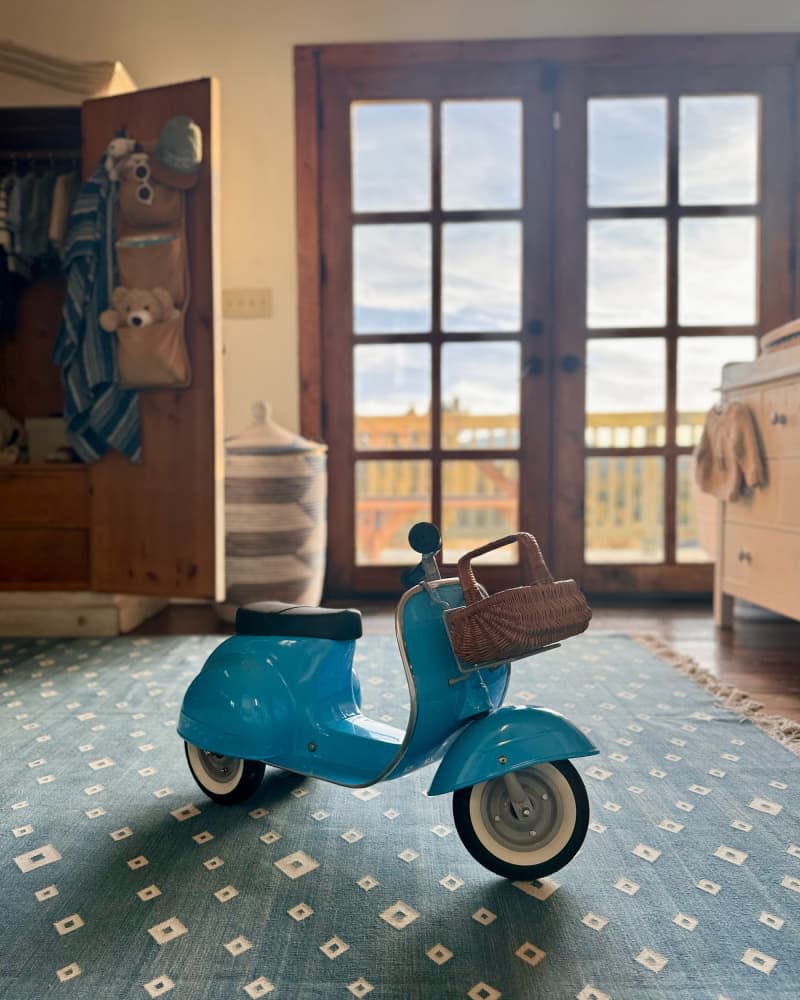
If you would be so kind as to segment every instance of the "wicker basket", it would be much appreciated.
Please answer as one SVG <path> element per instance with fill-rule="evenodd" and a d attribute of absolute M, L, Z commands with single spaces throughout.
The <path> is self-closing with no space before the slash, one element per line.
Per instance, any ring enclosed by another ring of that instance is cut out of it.
<path fill-rule="evenodd" d="M 454 651 L 461 661 L 472 664 L 502 662 L 527 656 L 539 649 L 585 630 L 591 618 L 591 610 L 574 580 L 554 581 L 545 563 L 536 539 L 526 532 L 507 536 L 466 553 L 458 562 L 458 573 L 466 605 L 447 612 L 446 621 Z M 471 564 L 473 558 L 487 552 L 518 541 L 526 585 L 485 596 L 481 592 Z"/>

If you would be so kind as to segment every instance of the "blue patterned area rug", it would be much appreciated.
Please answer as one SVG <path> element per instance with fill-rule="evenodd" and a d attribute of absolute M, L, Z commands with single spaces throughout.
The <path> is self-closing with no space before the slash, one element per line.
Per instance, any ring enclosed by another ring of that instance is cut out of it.
<path fill-rule="evenodd" d="M 589 633 L 542 657 L 514 665 L 508 701 L 538 702 L 563 711 L 590 732 L 602 755 L 577 762 L 588 787 L 593 817 L 584 847 L 573 862 L 543 883 L 507 883 L 475 864 L 456 836 L 448 797 L 426 798 L 429 770 L 358 792 L 269 770 L 256 797 L 242 806 L 222 807 L 204 798 L 190 776 L 174 726 L 183 691 L 219 637 L 0 641 L 0 724 L 2 728 L 0 996 L 17 1000 L 60 998 L 241 998 L 437 1000 L 441 998 L 583 1000 L 798 1000 L 800 977 L 800 759 L 635 641 L 621 636 Z M 393 639 L 362 639 L 358 668 L 371 714 L 401 726 L 408 706 L 403 676 Z"/>

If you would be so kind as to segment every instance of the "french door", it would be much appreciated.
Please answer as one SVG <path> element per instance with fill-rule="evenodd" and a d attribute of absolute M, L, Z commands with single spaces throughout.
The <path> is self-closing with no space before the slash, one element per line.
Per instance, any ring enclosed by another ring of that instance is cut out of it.
<path fill-rule="evenodd" d="M 758 334 L 782 323 L 792 315 L 791 114 L 791 69 L 716 66 L 708 69 L 576 69 L 564 75 L 560 98 L 562 125 L 559 142 L 557 327 L 561 351 L 585 371 L 579 408 L 571 391 L 560 393 L 555 404 L 556 423 L 566 440 L 583 440 L 583 447 L 557 449 L 556 480 L 560 487 L 554 530 L 565 570 L 579 576 L 588 591 L 711 590 L 711 555 L 699 545 L 692 453 L 701 436 L 706 412 L 717 400 L 723 364 L 755 358 Z"/>
<path fill-rule="evenodd" d="M 796 309 L 794 120 L 795 51 L 789 41 L 766 39 L 636 39 L 403 46 L 335 46 L 315 53 L 314 86 L 297 102 L 301 149 L 304 118 L 314 119 L 312 200 L 301 195 L 301 247 L 316 232 L 320 254 L 316 283 L 303 290 L 301 255 L 301 362 L 305 432 L 322 434 L 329 448 L 329 595 L 396 591 L 401 567 L 414 559 L 404 540 L 413 521 L 430 518 L 443 528 L 445 562 L 451 566 L 467 548 L 521 529 L 537 535 L 555 575 L 576 577 L 589 592 L 711 591 L 711 562 L 700 546 L 694 512 L 692 454 L 725 363 L 755 357 L 758 335 L 788 319 Z M 514 548 L 496 552 L 480 574 L 489 589 L 519 582 Z M 303 329 L 316 323 L 318 310 L 318 340 L 303 339 Z M 306 419 L 318 400 L 320 421 Z"/>
<path fill-rule="evenodd" d="M 330 475 L 329 593 L 397 590 L 399 568 L 419 558 L 407 546 L 407 530 L 417 520 L 432 520 L 442 528 L 445 563 L 484 541 L 523 529 L 534 532 L 546 548 L 549 540 L 549 345 L 551 341 L 551 242 L 553 93 L 548 68 L 535 64 L 509 65 L 399 75 L 378 69 L 326 77 L 323 99 L 322 241 L 325 276 L 322 305 L 324 384 Z M 510 585 L 519 578 L 516 545 L 491 554 L 482 567 L 487 585 Z"/>

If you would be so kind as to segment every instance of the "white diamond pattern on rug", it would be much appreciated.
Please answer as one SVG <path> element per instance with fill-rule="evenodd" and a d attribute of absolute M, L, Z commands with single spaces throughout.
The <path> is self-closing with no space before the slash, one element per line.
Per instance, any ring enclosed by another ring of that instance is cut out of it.
<path fill-rule="evenodd" d="M 80 975 L 81 973 L 81 967 L 76 963 L 74 962 L 57 970 L 56 973 L 58 980 L 63 983 Z"/>
<path fill-rule="evenodd" d="M 160 946 L 189 932 L 186 927 L 178 918 L 174 917 L 148 928 L 148 932 Z"/>
<path fill-rule="evenodd" d="M 515 951 L 515 955 L 530 966 L 536 966 L 545 959 L 546 953 L 535 945 L 527 941 Z"/>
<path fill-rule="evenodd" d="M 282 873 L 291 879 L 296 879 L 305 875 L 319 867 L 319 863 L 308 855 L 301 851 L 297 851 L 290 854 L 273 863 Z"/>
<path fill-rule="evenodd" d="M 271 993 L 275 990 L 274 984 L 265 977 L 261 976 L 256 979 L 246 984 L 243 988 L 244 991 L 251 1000 L 256 1000 Z"/>
<path fill-rule="evenodd" d="M 401 930 L 419 918 L 419 912 L 412 907 L 399 900 L 379 914 L 381 919 L 396 929 Z"/>
<path fill-rule="evenodd" d="M 150 998 L 154 998 L 159 997 L 175 988 L 175 982 L 168 976 L 159 976 L 145 984 L 144 988 Z"/>
<path fill-rule="evenodd" d="M 438 965 L 442 965 L 444 964 L 453 958 L 453 952 L 441 944 L 437 944 L 426 951 L 426 954 L 431 961 Z"/>
<path fill-rule="evenodd" d="M 360 978 L 348 984 L 347 987 L 348 991 L 355 997 L 360 998 L 369 994 L 375 987 L 364 978 L 360 976 Z"/>
<path fill-rule="evenodd" d="M 245 952 L 250 950 L 253 946 L 252 942 L 242 935 L 241 935 L 224 944 L 224 947 L 231 955 L 235 957 Z"/>
<path fill-rule="evenodd" d="M 28 642 L 0 638 L 0 704 L 5 711 L 2 775 L 7 795 L 5 861 L 0 867 L 0 890 L 24 918 L 5 930 L 13 953 L 31 976 L 19 993 L 39 997 L 103 983 L 116 995 L 195 997 L 199 981 L 230 997 L 291 997 L 324 982 L 345 997 L 468 997 L 472 1000 L 565 996 L 581 1000 L 680 995 L 697 974 L 700 955 L 708 1000 L 734 1000 L 752 994 L 793 997 L 800 974 L 797 949 L 800 860 L 797 763 L 764 736 L 628 639 L 589 632 L 540 658 L 513 663 L 508 703 L 545 706 L 564 713 L 600 748 L 602 756 L 574 761 L 590 796 L 590 834 L 576 858 L 553 877 L 539 881 L 498 879 L 472 860 L 457 835 L 449 796 L 426 796 L 433 771 L 426 769 L 374 787 L 347 788 L 268 767 L 262 786 L 247 803 L 222 808 L 199 794 L 175 736 L 182 695 L 221 636 Z M 364 714 L 402 728 L 410 707 L 402 666 L 388 639 L 367 636 L 356 655 L 377 684 L 360 678 L 374 705 Z M 43 927 L 34 955 L 30 928 Z"/>
<path fill-rule="evenodd" d="M 55 922 L 53 925 L 60 936 L 67 935 L 84 926 L 84 922 L 80 915 L 76 913 Z"/>
<path fill-rule="evenodd" d="M 324 953 L 329 959 L 334 960 L 344 953 L 349 950 L 350 946 L 338 936 L 334 936 L 328 940 L 322 945 L 318 949 Z"/>

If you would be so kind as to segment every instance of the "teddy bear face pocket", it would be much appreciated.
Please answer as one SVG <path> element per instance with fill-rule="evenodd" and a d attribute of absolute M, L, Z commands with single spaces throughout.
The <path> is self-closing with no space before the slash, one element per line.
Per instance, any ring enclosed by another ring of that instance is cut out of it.
<path fill-rule="evenodd" d="M 182 218 L 183 204 L 183 196 L 181 190 L 153 181 L 148 170 L 146 180 L 136 177 L 133 172 L 127 170 L 120 180 L 118 196 L 121 220 L 127 229 L 136 229 L 177 225 Z"/>
<path fill-rule="evenodd" d="M 176 306 L 180 308 L 185 304 L 187 295 L 186 280 L 186 263 L 182 236 L 175 233 L 154 233 L 123 237 L 115 243 L 120 284 L 127 287 L 150 289 L 160 286 L 169 291 Z"/>
<path fill-rule="evenodd" d="M 117 362 L 120 385 L 125 388 L 137 389 L 165 387 L 185 387 L 189 385 L 191 376 L 189 359 L 184 337 L 184 313 L 182 312 L 173 318 L 149 325 L 139 326 L 122 326 L 117 329 Z"/>

